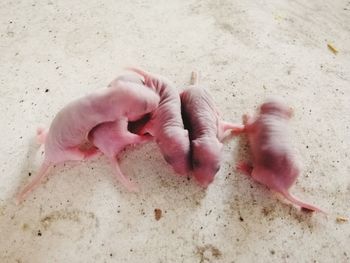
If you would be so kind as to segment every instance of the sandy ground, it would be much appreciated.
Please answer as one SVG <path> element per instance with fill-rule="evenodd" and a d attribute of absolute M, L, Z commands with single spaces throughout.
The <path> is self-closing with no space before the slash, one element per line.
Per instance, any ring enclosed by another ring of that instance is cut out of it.
<path fill-rule="evenodd" d="M 210 1 L 83 1 L 39 1 L 1 0 L 0 5 L 0 119 L 1 126 L 0 183 L 0 262 L 305 262 L 350 262 L 350 222 L 336 222 L 336 215 L 349 216 L 350 180 L 349 150 L 350 146 L 350 1 Z M 192 69 L 201 70 L 203 84 L 213 95 L 225 120 L 240 121 L 242 114 L 255 108 L 267 95 L 276 94 L 283 96 L 295 110 L 295 116 L 291 123 L 293 130 L 293 142 L 304 165 L 302 173 L 292 191 L 297 195 L 329 211 L 330 215 L 306 214 L 279 199 L 264 187 L 235 171 L 235 163 L 246 157 L 246 143 L 242 138 L 226 142 L 222 168 L 213 184 L 204 192 L 193 181 L 177 177 L 167 165 L 154 143 L 126 150 L 120 157 L 121 168 L 141 186 L 141 193 L 128 193 L 115 179 L 105 157 L 77 164 L 67 163 L 52 170 L 47 180 L 20 206 L 15 206 L 13 196 L 35 174 L 42 159 L 42 151 L 33 139 L 38 124 L 48 125 L 58 110 L 73 99 L 105 86 L 126 66 L 138 66 L 166 76 L 173 81 L 179 91 L 187 87 Z M 154 209 L 162 210 L 161 218 L 156 221 Z M 332 44 L 339 52 L 335 55 L 326 46 Z"/>

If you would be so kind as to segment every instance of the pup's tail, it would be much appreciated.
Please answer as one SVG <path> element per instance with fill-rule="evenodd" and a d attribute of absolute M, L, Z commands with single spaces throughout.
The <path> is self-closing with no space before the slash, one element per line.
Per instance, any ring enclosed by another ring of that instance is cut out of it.
<path fill-rule="evenodd" d="M 299 199 L 287 191 L 281 192 L 281 194 L 288 200 L 294 204 L 300 206 L 302 208 L 314 212 L 312 211 L 321 212 L 327 214 L 326 212 L 315 206 L 304 202 Z"/>
<path fill-rule="evenodd" d="M 45 176 L 46 176 L 49 169 L 52 165 L 52 164 L 46 161 L 44 161 L 40 168 L 38 173 L 37 174 L 29 184 L 27 185 L 17 194 L 16 199 L 16 203 L 19 204 L 25 199 L 27 195 L 35 189 L 40 183 Z"/>
<path fill-rule="evenodd" d="M 193 71 L 191 75 L 190 84 L 190 85 L 197 86 L 199 83 L 199 72 L 195 71 Z"/>
<path fill-rule="evenodd" d="M 111 161 L 115 169 L 115 175 L 118 181 L 123 185 L 131 192 L 137 192 L 139 191 L 137 185 L 133 183 L 125 176 L 121 170 L 118 162 L 116 158 L 111 158 Z"/>

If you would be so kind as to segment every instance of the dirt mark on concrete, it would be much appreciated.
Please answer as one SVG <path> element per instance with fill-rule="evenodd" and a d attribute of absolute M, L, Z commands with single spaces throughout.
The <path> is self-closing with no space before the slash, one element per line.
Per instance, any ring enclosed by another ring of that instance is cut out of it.
<path fill-rule="evenodd" d="M 214 246 L 210 244 L 206 244 L 208 245 L 201 246 L 197 246 L 197 249 L 196 253 L 199 257 L 200 259 L 200 263 L 207 262 L 213 262 L 213 260 L 221 258 L 222 254 L 222 253 L 219 249 Z"/>

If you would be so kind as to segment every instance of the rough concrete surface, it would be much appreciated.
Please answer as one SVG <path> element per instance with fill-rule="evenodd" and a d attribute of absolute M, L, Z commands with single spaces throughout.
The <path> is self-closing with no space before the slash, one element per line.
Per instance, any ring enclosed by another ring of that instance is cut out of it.
<path fill-rule="evenodd" d="M 336 215 L 349 217 L 350 183 L 349 177 L 350 121 L 350 1 L 289 1 L 285 0 L 265 1 L 195 1 L 108 1 L 2 0 L 0 4 L 0 107 L 1 139 L 0 168 L 0 262 L 304 262 L 350 262 L 350 222 L 336 222 Z M 195 182 L 176 176 L 163 159 L 155 143 L 125 150 L 120 158 L 122 170 L 141 186 L 140 194 L 130 193 L 117 182 L 105 157 L 80 163 L 66 163 L 53 169 L 47 179 L 23 204 L 16 206 L 13 198 L 16 192 L 33 177 L 42 159 L 42 151 L 33 139 L 38 124 L 48 125 L 58 110 L 73 99 L 105 86 L 126 66 L 138 66 L 166 76 L 174 82 L 179 91 L 187 86 L 192 69 L 201 70 L 203 83 L 213 95 L 224 119 L 239 122 L 243 113 L 252 112 L 267 95 L 276 94 L 283 96 L 296 111 L 291 124 L 294 144 L 304 165 L 302 173 L 292 191 L 297 195 L 329 211 L 329 215 L 303 213 L 234 169 L 236 162 L 247 157 L 246 142 L 241 138 L 226 142 L 222 168 L 212 185 L 205 191 L 196 186 Z M 336 55 L 326 46 L 331 44 L 339 51 Z"/>

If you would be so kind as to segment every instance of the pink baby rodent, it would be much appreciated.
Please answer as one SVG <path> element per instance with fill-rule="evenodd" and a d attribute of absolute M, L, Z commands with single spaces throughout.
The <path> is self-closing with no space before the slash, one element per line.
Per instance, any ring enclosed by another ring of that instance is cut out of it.
<path fill-rule="evenodd" d="M 254 180 L 283 195 L 288 200 L 294 204 L 300 206 L 304 209 L 312 211 L 317 211 L 324 212 L 319 208 L 304 202 L 292 195 L 289 190 L 296 180 L 300 173 L 300 169 L 295 154 L 290 145 L 288 131 L 289 133 L 288 120 L 292 117 L 293 113 L 291 108 L 287 107 L 281 99 L 273 98 L 268 100 L 260 106 L 260 113 L 254 118 L 247 115 L 243 115 L 244 127 L 241 131 L 235 129 L 234 133 L 243 132 L 247 134 L 253 160 L 253 166 L 243 161 L 237 165 L 237 168 L 247 174 L 252 176 Z"/>
<path fill-rule="evenodd" d="M 159 100 L 159 96 L 151 90 L 139 84 L 130 82 L 118 81 L 111 84 L 109 88 L 102 89 L 74 101 L 70 103 L 57 113 L 51 124 L 47 134 L 41 129 L 38 130 L 39 141 L 45 142 L 45 157 L 42 165 L 38 173 L 31 183 L 26 186 L 17 196 L 17 201 L 21 202 L 29 192 L 35 188 L 47 173 L 48 169 L 54 165 L 65 161 L 74 160 L 82 160 L 97 153 L 96 147 L 85 151 L 80 148 L 88 139 L 88 133 L 96 126 L 101 123 L 108 122 L 112 122 L 118 119 L 125 118 L 129 120 L 135 120 L 147 113 L 152 111 L 158 106 Z"/>
<path fill-rule="evenodd" d="M 148 133 L 154 137 L 166 162 L 170 164 L 173 167 L 174 171 L 181 175 L 187 175 L 190 169 L 190 165 L 189 161 L 190 155 L 190 144 L 188 131 L 184 129 L 183 121 L 181 115 L 181 103 L 179 94 L 172 86 L 168 80 L 161 76 L 157 76 L 140 69 L 131 68 L 128 70 L 132 70 L 144 78 L 145 85 L 156 92 L 160 97 L 160 103 L 156 110 L 151 114 L 150 119 L 138 133 L 139 134 L 144 134 Z"/>
<path fill-rule="evenodd" d="M 213 98 L 206 89 L 199 85 L 198 73 L 192 73 L 191 86 L 185 90 L 180 94 L 182 107 L 182 113 L 186 128 L 189 130 L 191 145 L 191 153 L 192 171 L 195 178 L 201 186 L 206 187 L 213 182 L 215 176 L 220 168 L 222 156 L 222 150 L 223 146 L 222 141 L 225 137 L 225 132 L 230 129 L 242 129 L 243 125 L 238 125 L 225 122 L 220 119 L 220 115 L 215 105 Z"/>
<path fill-rule="evenodd" d="M 111 162 L 115 169 L 115 174 L 118 180 L 130 191 L 138 191 L 138 187 L 127 178 L 121 171 L 117 160 L 117 156 L 125 147 L 129 145 L 133 145 L 149 141 L 152 136 L 144 135 L 141 136 L 128 131 L 128 118 L 124 116 L 120 118 L 115 121 L 111 122 L 102 123 L 93 128 L 90 132 L 88 136 L 89 141 L 96 147 L 105 155 L 109 158 Z M 109 85 L 112 86 L 116 86 L 120 81 L 136 83 L 142 85 L 142 81 L 139 76 L 125 74 L 120 76 Z M 147 87 L 143 86 L 143 89 L 148 89 Z"/>

